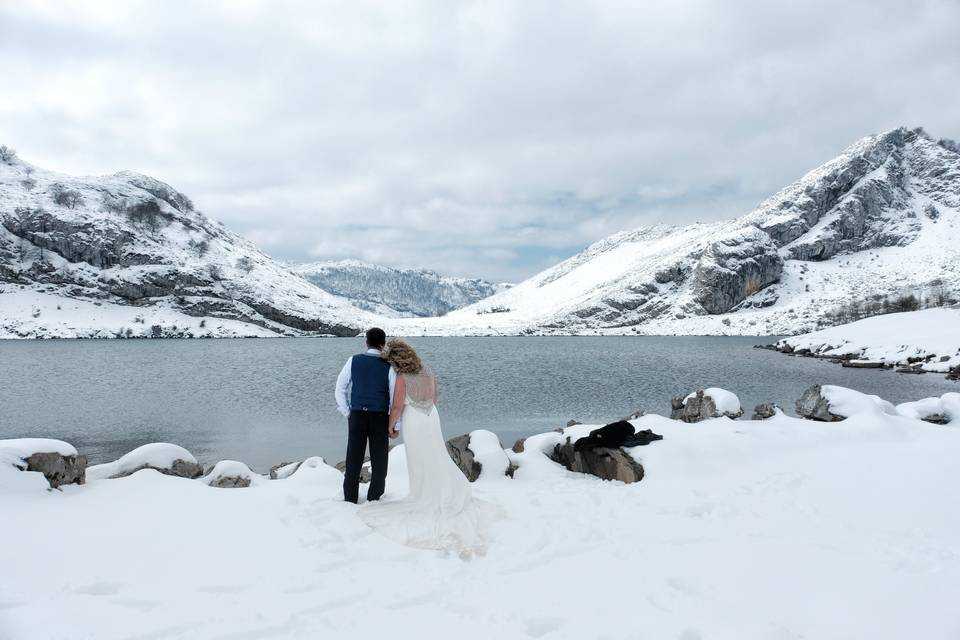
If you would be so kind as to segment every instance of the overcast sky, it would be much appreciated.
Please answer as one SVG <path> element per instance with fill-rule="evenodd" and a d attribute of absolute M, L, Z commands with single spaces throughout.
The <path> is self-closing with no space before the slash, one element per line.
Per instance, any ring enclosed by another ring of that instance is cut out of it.
<path fill-rule="evenodd" d="M 960 138 L 960 1 L 665 2 L 373 2 L 137 1 L 37 2 L 7 0 L 0 4 L 0 140 L 38 166 L 84 175 L 131 169 L 157 177 L 191 196 L 199 209 L 255 241 L 275 258 L 297 261 L 353 257 L 395 266 L 423 266 L 451 274 L 519 281 L 611 233 L 655 222 L 681 223 L 737 216 L 862 136 L 901 125 L 924 126 L 933 136 Z"/>

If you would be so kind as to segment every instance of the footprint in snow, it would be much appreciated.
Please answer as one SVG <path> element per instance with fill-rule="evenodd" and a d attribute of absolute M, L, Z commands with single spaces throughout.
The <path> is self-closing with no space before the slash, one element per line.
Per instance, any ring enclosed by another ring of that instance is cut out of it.
<path fill-rule="evenodd" d="M 243 585 L 205 585 L 197 588 L 198 591 L 209 593 L 216 593 L 223 594 L 238 593 L 246 590 L 248 588 Z"/>
<path fill-rule="evenodd" d="M 113 595 L 117 594 L 123 585 L 121 583 L 101 582 L 74 588 L 72 592 L 85 595 Z"/>
<path fill-rule="evenodd" d="M 536 618 L 530 618 L 525 621 L 526 631 L 529 636 L 535 638 L 539 638 L 560 629 L 564 619 L 556 617 L 538 617 Z"/>

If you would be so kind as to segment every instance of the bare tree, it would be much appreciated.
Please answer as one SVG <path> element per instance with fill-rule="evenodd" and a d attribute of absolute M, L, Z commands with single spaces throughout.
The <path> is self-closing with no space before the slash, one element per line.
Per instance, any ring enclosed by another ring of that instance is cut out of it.
<path fill-rule="evenodd" d="M 0 145 L 0 161 L 1 161 L 7 164 L 12 164 L 15 159 L 16 159 L 17 155 L 15 150 L 5 145 Z"/>
<path fill-rule="evenodd" d="M 83 203 L 84 199 L 82 195 L 79 191 L 71 189 L 66 189 L 62 184 L 54 184 L 51 188 L 51 193 L 53 201 L 57 204 L 71 209 L 75 209 Z"/>
<path fill-rule="evenodd" d="M 209 243 L 206 239 L 198 241 L 191 239 L 188 245 L 197 253 L 198 257 L 203 257 L 209 250 Z"/>
<path fill-rule="evenodd" d="M 236 264 L 237 268 L 247 273 L 251 272 L 255 266 L 252 260 L 249 256 L 244 256 L 237 260 Z"/>

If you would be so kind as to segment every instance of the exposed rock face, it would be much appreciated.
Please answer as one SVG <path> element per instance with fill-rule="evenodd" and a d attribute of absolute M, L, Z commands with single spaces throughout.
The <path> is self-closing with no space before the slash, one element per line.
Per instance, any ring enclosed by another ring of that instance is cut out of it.
<path fill-rule="evenodd" d="M 468 433 L 448 440 L 446 444 L 448 452 L 453 460 L 471 483 L 475 481 L 479 478 L 483 466 L 475 459 L 473 451 L 469 449 L 470 437 Z"/>
<path fill-rule="evenodd" d="M 752 418 L 754 420 L 763 420 L 771 418 L 775 416 L 780 407 L 774 403 L 765 403 L 756 406 L 753 413 Z"/>
<path fill-rule="evenodd" d="M 701 257 L 693 274 L 693 290 L 695 299 L 707 313 L 714 314 L 726 313 L 749 296 L 778 281 L 783 269 L 783 260 L 777 251 L 777 247 L 767 234 L 754 227 L 749 227 L 740 232 L 712 243 Z"/>
<path fill-rule="evenodd" d="M 806 390 L 801 397 L 796 403 L 796 411 L 799 416 L 804 418 L 818 421 L 829 422 L 840 421 L 845 417 L 830 413 L 830 402 L 822 396 L 821 385 L 814 385 Z"/>
<path fill-rule="evenodd" d="M 38 452 L 26 457 L 27 471 L 41 472 L 46 478 L 53 489 L 65 484 L 83 484 L 85 480 L 85 472 L 87 464 L 87 456 L 79 455 L 62 455 L 58 453 L 50 453 Z"/>
<path fill-rule="evenodd" d="M 511 449 L 515 453 L 523 453 L 525 449 L 524 450 L 525 442 L 526 438 L 517 439 Z"/>
<path fill-rule="evenodd" d="M 571 471 L 593 475 L 604 480 L 617 480 L 627 483 L 639 482 L 644 477 L 644 470 L 641 464 L 634 460 L 631 456 L 621 449 L 599 448 L 576 451 L 569 437 L 564 443 L 556 445 L 550 458 Z"/>
<path fill-rule="evenodd" d="M 689 423 L 696 423 L 711 418 L 725 416 L 735 420 L 743 414 L 742 410 L 736 413 L 720 412 L 717 408 L 715 400 L 703 390 L 699 390 L 688 397 L 676 397 L 671 400 L 671 419 L 679 420 Z"/>

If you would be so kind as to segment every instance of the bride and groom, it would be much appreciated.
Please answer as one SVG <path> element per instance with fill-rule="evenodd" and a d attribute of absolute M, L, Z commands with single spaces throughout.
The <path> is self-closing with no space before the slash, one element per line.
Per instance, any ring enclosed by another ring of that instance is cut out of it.
<path fill-rule="evenodd" d="M 357 512 L 370 527 L 407 546 L 455 551 L 463 556 L 484 553 L 483 528 L 499 514 L 492 505 L 473 498 L 469 482 L 447 452 L 437 407 L 439 393 L 436 378 L 412 346 L 400 339 L 387 340 L 383 329 L 373 328 L 366 332 L 366 351 L 348 359 L 337 379 L 336 398 L 338 409 L 348 420 L 348 439 L 343 491 L 345 501 L 357 503 L 365 451 L 369 445 L 371 474 L 366 505 Z M 409 481 L 409 493 L 404 499 L 379 502 L 385 490 L 389 453 L 389 440 L 400 436 L 402 430 Z"/>

